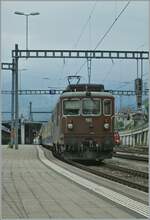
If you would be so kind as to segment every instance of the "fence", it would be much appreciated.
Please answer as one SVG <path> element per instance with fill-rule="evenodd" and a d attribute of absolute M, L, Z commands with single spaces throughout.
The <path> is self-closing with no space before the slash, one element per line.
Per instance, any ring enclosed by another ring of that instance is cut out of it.
<path fill-rule="evenodd" d="M 147 127 L 143 127 L 145 128 L 133 129 L 135 130 L 125 131 L 119 132 L 121 140 L 121 144 L 124 146 L 148 146 L 149 142 L 149 137 L 148 132 L 149 134 L 149 128 Z"/>

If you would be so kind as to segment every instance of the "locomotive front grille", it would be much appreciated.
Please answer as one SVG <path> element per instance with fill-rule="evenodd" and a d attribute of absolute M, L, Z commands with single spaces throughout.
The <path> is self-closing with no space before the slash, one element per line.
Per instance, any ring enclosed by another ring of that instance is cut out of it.
<path fill-rule="evenodd" d="M 64 147 L 65 145 L 67 150 L 68 149 L 72 151 L 72 152 L 77 151 L 82 152 L 87 150 L 92 151 L 100 152 L 101 151 L 108 151 L 112 150 L 114 145 L 113 138 L 112 136 L 106 136 L 108 137 L 100 136 L 102 137 L 98 136 L 93 138 L 89 138 L 89 136 L 85 137 L 81 136 L 67 136 L 69 137 L 64 137 Z"/>

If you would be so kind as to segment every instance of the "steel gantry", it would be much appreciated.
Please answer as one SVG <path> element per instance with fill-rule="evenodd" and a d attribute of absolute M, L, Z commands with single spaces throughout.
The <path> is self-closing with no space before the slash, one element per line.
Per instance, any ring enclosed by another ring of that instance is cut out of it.
<path fill-rule="evenodd" d="M 13 63 L 1 63 L 1 69 L 4 70 L 12 70 L 14 68 Z"/>
<path fill-rule="evenodd" d="M 100 50 L 96 51 L 88 50 L 12 50 L 12 57 L 16 59 L 16 55 L 19 58 L 82 58 L 101 59 L 148 59 L 149 57 L 149 52 L 145 51 L 118 51 Z"/>
<path fill-rule="evenodd" d="M 19 44 L 15 44 L 15 48 L 12 52 L 13 63 L 14 68 L 12 68 L 12 73 L 14 72 L 15 77 L 15 81 L 14 83 L 12 79 L 12 102 L 15 93 L 15 144 L 15 148 L 18 149 L 18 93 L 19 95 L 18 88 L 18 62 L 19 58 L 70 58 L 85 58 L 91 61 L 91 59 L 130 59 L 141 60 L 141 61 L 149 59 L 149 52 L 145 51 L 120 51 L 100 50 L 19 50 L 18 45 Z M 90 75 L 90 67 L 89 69 L 89 77 Z M 14 102 L 13 101 L 12 104 L 12 108 L 14 104 Z M 8 64 L 8 68 L 12 66 L 11 65 L 9 66 Z M 4 68 L 4 64 L 3 62 L 3 66 Z"/>
<path fill-rule="evenodd" d="M 18 90 L 18 95 L 57 95 L 62 94 L 63 90 L 61 89 L 46 90 L 42 90 L 36 89 L 38 90 Z M 136 91 L 132 90 L 105 90 L 105 92 L 109 92 L 113 95 L 126 96 L 134 96 L 136 95 Z M 2 90 L 2 94 L 8 94 L 8 95 L 12 94 L 12 91 L 8 90 Z M 147 96 L 149 93 L 149 89 L 142 91 L 142 94 Z"/>
<path fill-rule="evenodd" d="M 12 63 L 1 63 L 1 69 L 3 70 L 7 70 L 12 71 L 12 84 L 11 95 L 12 93 L 11 100 L 11 146 L 13 146 L 15 138 L 16 132 L 16 126 L 17 128 L 15 117 L 16 117 L 15 114 L 17 105 L 15 103 L 17 102 L 17 98 L 14 96 L 17 96 L 17 81 L 16 79 L 17 75 L 15 69 L 15 60 L 13 57 Z M 2 93 L 3 95 L 3 92 Z"/>

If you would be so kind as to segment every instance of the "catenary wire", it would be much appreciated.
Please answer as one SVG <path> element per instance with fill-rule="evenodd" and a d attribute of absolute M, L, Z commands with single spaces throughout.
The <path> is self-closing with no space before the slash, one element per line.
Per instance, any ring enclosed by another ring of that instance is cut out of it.
<path fill-rule="evenodd" d="M 105 38 L 112 28 L 117 21 L 121 15 L 126 9 L 130 3 L 131 0 L 127 2 L 127 3 L 116 18 L 115 19 L 113 22 L 102 37 L 99 41 L 94 49 L 95 50 L 96 50 Z"/>
<path fill-rule="evenodd" d="M 83 34 L 86 29 L 86 28 L 90 21 L 96 7 L 98 1 L 96 0 L 91 10 L 87 20 L 86 21 L 81 30 L 76 42 L 74 43 L 73 48 L 77 48 L 77 46 L 80 41 Z M 63 61 L 62 72 L 63 74 L 64 69 L 67 64 L 67 62 L 65 59 Z M 77 75 L 76 73 L 75 76 Z"/>
<path fill-rule="evenodd" d="M 92 15 L 93 14 L 96 7 L 97 1 L 97 0 L 96 1 L 92 8 L 89 16 L 88 17 L 88 18 L 83 27 L 77 40 L 75 44 L 74 45 L 75 49 L 76 48 L 85 30 L 87 26 L 91 19 Z"/>
<path fill-rule="evenodd" d="M 115 19 L 108 29 L 107 30 L 99 41 L 94 49 L 94 52 L 96 50 L 103 41 L 114 25 L 122 14 L 127 8 L 131 0 L 127 2 L 127 3 L 116 18 Z M 86 61 L 85 61 L 78 70 L 75 75 L 77 75 L 85 65 L 86 63 Z"/>

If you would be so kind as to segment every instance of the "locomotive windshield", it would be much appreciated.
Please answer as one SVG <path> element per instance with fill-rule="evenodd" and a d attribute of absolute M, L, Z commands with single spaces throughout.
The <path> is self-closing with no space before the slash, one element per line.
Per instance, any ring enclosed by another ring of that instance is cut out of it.
<path fill-rule="evenodd" d="M 112 113 L 112 101 L 108 99 L 106 99 L 105 98 L 104 103 L 103 107 L 104 105 L 104 110 L 103 110 L 105 115 L 111 115 Z"/>
<path fill-rule="evenodd" d="M 95 115 L 99 115 L 100 113 L 100 100 L 94 99 L 88 98 L 90 99 L 83 99 L 82 106 L 82 113 L 85 115 L 90 115 L 88 114 Z"/>
<path fill-rule="evenodd" d="M 80 100 L 65 100 L 63 103 L 63 111 L 64 115 L 79 115 L 80 111 Z"/>

